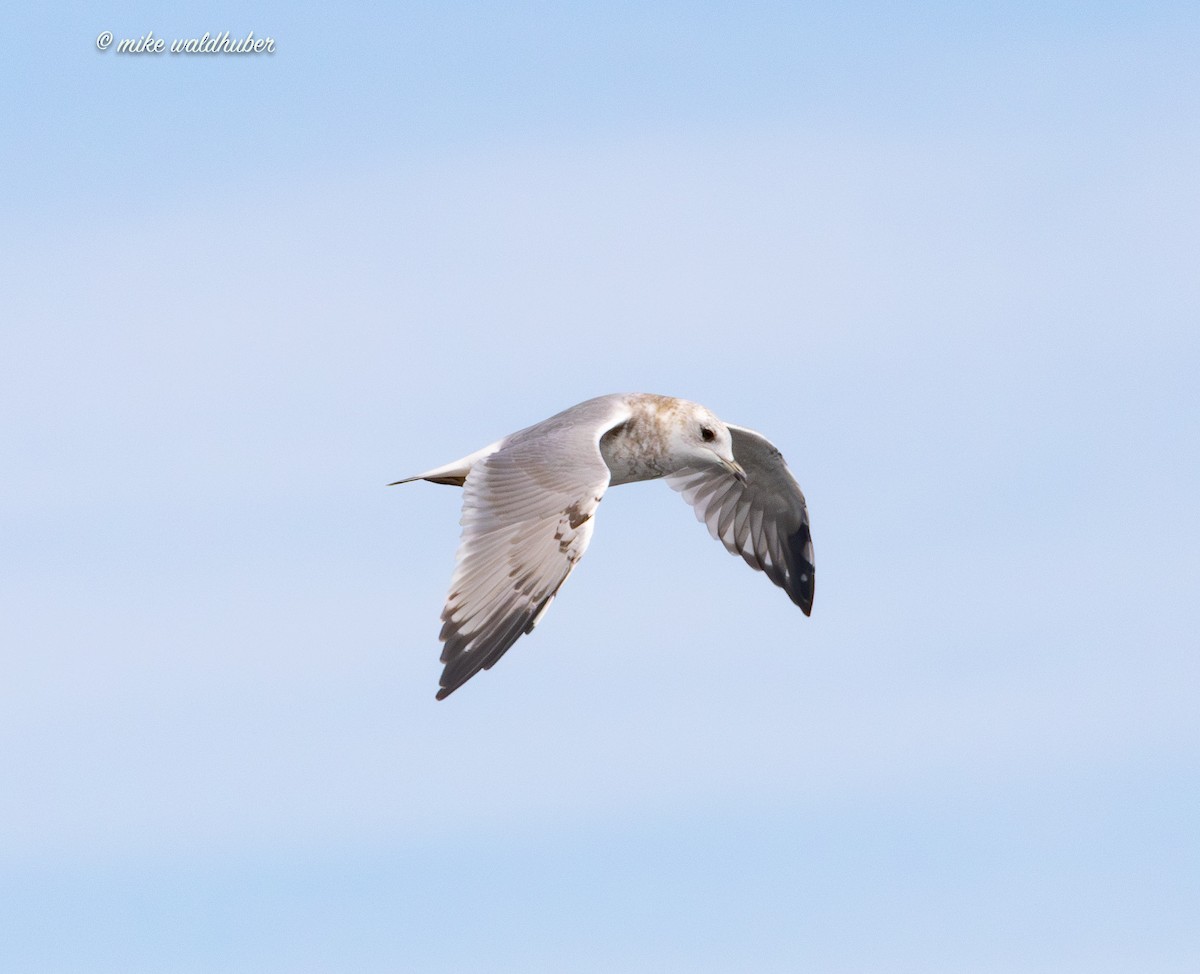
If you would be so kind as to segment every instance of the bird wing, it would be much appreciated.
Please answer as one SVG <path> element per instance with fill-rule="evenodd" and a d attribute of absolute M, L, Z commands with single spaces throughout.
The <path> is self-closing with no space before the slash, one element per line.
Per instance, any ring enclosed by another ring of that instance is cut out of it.
<path fill-rule="evenodd" d="M 602 434 L 628 417 L 628 408 L 615 401 L 583 404 L 574 415 L 570 410 L 505 439 L 497 451 L 475 462 L 466 478 L 461 522 L 462 533 L 449 595 L 442 613 L 443 669 L 437 699 L 443 699 L 482 669 L 490 669 L 521 635 L 533 629 L 586 549 L 593 530 L 592 518 L 611 477 L 598 445 Z"/>
<path fill-rule="evenodd" d="M 807 616 L 811 612 L 814 589 L 814 561 L 806 499 L 778 449 L 756 431 L 730 425 L 734 457 L 747 473 L 744 484 L 722 467 L 688 468 L 665 478 L 694 508 L 698 519 L 706 523 L 712 536 L 756 570 L 764 571 L 772 582 L 782 588 Z"/>

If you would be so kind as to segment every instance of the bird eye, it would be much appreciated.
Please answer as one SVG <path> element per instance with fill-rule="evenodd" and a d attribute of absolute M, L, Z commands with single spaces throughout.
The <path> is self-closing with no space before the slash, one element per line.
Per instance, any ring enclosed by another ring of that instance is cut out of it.
<path fill-rule="evenodd" d="M 712 442 L 715 438 L 715 433 L 713 429 L 707 426 L 701 426 L 700 429 L 701 437 L 704 442 Z"/>

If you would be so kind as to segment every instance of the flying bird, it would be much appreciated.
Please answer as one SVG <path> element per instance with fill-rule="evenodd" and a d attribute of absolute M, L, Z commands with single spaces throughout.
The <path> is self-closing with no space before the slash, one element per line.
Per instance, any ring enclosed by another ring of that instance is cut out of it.
<path fill-rule="evenodd" d="M 608 486 L 661 478 L 684 496 L 715 538 L 782 589 L 809 616 L 814 592 L 813 550 L 805 498 L 777 448 L 757 432 L 722 422 L 705 407 L 685 400 L 650 394 L 614 394 L 588 400 L 448 464 L 391 485 L 420 480 L 463 487 L 462 532 L 449 594 L 442 614 L 443 669 L 437 699 L 444 699 L 482 669 L 490 669 L 519 637 L 535 627 L 585 551 L 593 532 L 595 512 Z"/>

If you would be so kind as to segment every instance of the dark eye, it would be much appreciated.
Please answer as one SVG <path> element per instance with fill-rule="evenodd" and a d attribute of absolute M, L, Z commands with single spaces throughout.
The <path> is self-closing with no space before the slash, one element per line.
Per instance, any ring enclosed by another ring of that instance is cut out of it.
<path fill-rule="evenodd" d="M 700 431 L 703 442 L 712 442 L 715 438 L 715 433 L 713 429 L 707 426 L 701 426 Z"/>

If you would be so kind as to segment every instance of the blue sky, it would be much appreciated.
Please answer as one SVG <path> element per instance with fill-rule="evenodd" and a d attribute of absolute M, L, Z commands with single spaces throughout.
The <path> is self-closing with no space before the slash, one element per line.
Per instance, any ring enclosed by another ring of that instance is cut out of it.
<path fill-rule="evenodd" d="M 1192 5 L 689 5 L 422 4 L 347 10 L 267 5 L 76 4 L 8 14 L 12 47 L 0 67 L 6 114 L 0 448 L 3 454 L 0 727 L 0 968 L 45 971 L 1193 971 L 1200 962 L 1200 862 L 1196 632 L 1200 206 L 1196 11 Z M 589 553 L 536 632 L 448 701 L 436 704 L 438 615 L 453 566 L 459 493 L 430 485 L 383 488 L 592 395 L 648 390 L 692 398 L 776 441 L 808 494 L 820 577 L 812 619 L 718 546 L 663 484 L 628 485 L 607 495 Z M 94 49 L 99 32 L 172 38 L 225 30 L 275 37 L 271 58 L 124 57 Z"/>

